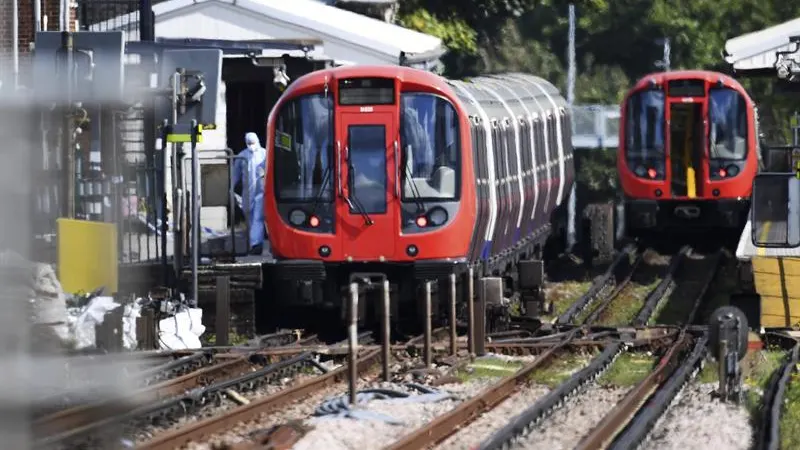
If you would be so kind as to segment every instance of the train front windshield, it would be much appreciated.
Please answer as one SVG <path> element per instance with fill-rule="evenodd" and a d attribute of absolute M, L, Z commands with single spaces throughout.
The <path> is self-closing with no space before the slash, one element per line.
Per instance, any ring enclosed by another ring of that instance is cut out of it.
<path fill-rule="evenodd" d="M 458 116 L 454 107 L 442 97 L 425 93 L 403 93 L 401 97 L 401 145 L 403 149 L 403 169 L 400 174 L 403 181 L 403 201 L 412 201 L 416 199 L 443 200 L 454 200 L 458 198 L 460 168 L 458 126 Z"/>
<path fill-rule="evenodd" d="M 744 160 L 747 154 L 747 140 L 748 128 L 746 100 L 735 90 L 728 88 L 713 88 L 709 90 L 710 98 L 708 107 L 709 115 L 709 157 L 713 160 Z"/>
<path fill-rule="evenodd" d="M 665 175 L 665 136 L 664 132 L 665 124 L 665 103 L 664 92 L 659 90 L 650 90 L 637 92 L 629 97 L 626 110 L 626 125 L 625 154 L 628 165 L 638 176 L 659 179 Z"/>
<path fill-rule="evenodd" d="M 323 201 L 330 202 L 333 198 L 332 194 L 333 178 L 332 168 L 334 137 L 333 124 L 333 104 L 331 96 L 324 96 L 320 94 L 313 94 L 293 99 L 282 106 L 277 117 L 274 140 L 273 159 L 275 178 L 275 196 L 280 201 L 302 202 Z"/>

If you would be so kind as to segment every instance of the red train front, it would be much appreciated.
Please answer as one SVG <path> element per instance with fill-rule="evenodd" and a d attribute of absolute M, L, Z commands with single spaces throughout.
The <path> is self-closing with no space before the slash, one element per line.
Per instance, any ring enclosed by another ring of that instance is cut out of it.
<path fill-rule="evenodd" d="M 738 82 L 723 74 L 706 71 L 676 71 L 652 74 L 644 77 L 628 92 L 621 106 L 621 127 L 617 165 L 625 200 L 625 217 L 629 234 L 636 235 L 644 231 L 680 230 L 685 231 L 713 228 L 739 229 L 746 220 L 752 181 L 758 169 L 756 115 L 753 102 Z"/>
<path fill-rule="evenodd" d="M 396 67 L 372 67 L 364 66 L 320 71 L 309 74 L 290 85 L 270 115 L 267 135 L 275 141 L 266 146 L 275 153 L 269 158 L 274 166 L 267 171 L 266 215 L 273 255 L 280 261 L 276 266 L 282 279 L 313 280 L 329 279 L 337 264 L 358 263 L 358 271 L 384 273 L 388 270 L 407 271 L 427 271 L 433 276 L 451 272 L 455 263 L 462 262 L 468 253 L 476 215 L 476 201 L 458 201 L 475 198 L 474 175 L 470 152 L 463 152 L 461 147 L 470 148 L 470 124 L 456 97 L 443 79 L 433 74 Z M 424 166 L 431 175 L 427 180 L 408 181 L 410 171 Z"/>

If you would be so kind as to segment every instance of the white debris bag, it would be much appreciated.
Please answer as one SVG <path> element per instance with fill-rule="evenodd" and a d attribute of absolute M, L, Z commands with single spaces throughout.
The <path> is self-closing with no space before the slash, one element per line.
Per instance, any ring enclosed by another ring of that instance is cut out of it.
<path fill-rule="evenodd" d="M 92 298 L 86 306 L 77 308 L 71 308 L 70 331 L 75 342 L 76 349 L 93 348 L 96 344 L 95 326 L 103 323 L 107 313 L 121 306 L 112 297 L 104 296 Z M 122 321 L 123 329 L 123 347 L 132 351 L 137 348 L 136 329 L 136 322 L 141 312 L 141 307 L 138 303 L 126 304 L 124 308 Z"/>
<path fill-rule="evenodd" d="M 63 342 L 69 338 L 69 331 L 67 323 L 67 316 L 66 297 L 52 266 L 48 264 L 34 264 L 34 283 L 35 297 L 31 299 L 32 313 L 32 323 L 37 324 L 48 325 L 59 339 Z"/>
<path fill-rule="evenodd" d="M 188 349 L 194 349 L 201 348 L 202 344 L 199 338 L 204 332 L 205 328 L 202 324 L 202 309 L 198 308 L 186 308 L 171 317 L 159 321 L 159 344 L 161 349 L 169 350 Z"/>

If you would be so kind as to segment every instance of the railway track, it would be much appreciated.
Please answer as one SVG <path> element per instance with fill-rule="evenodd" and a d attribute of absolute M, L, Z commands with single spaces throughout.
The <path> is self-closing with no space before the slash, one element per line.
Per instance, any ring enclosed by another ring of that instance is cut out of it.
<path fill-rule="evenodd" d="M 630 325 L 643 326 L 653 322 L 651 318 L 656 312 L 665 308 L 664 303 L 678 285 L 689 284 L 682 292 L 691 296 L 689 305 L 684 305 L 684 317 L 677 322 L 684 326 L 670 335 L 668 347 L 653 371 L 627 393 L 610 413 L 601 419 L 595 428 L 579 442 L 579 448 L 605 448 L 613 443 L 616 436 L 627 441 L 643 438 L 680 388 L 699 364 L 706 351 L 707 337 L 704 331 L 696 335 L 688 331 L 686 326 L 692 322 L 719 265 L 719 255 L 696 258 L 707 263 L 702 270 L 696 265 L 688 270 L 679 270 L 688 266 L 685 260 L 692 252 L 687 246 L 673 257 L 661 280 L 650 292 Z M 513 374 L 500 380 L 472 398 L 463 402 L 449 412 L 407 435 L 387 448 L 394 450 L 429 448 L 467 426 L 483 413 L 490 411 L 530 382 L 531 374 L 549 365 L 581 335 L 576 328 L 561 334 L 558 342 L 551 338 L 538 338 L 552 346 L 534 361 Z M 631 343 L 607 337 L 602 341 L 602 350 L 577 372 L 509 421 L 481 442 L 478 449 L 510 448 L 546 422 L 555 412 L 568 407 L 569 400 L 587 389 L 611 366 L 620 355 L 632 348 Z M 604 275 L 597 279 L 586 293 L 556 321 L 564 326 L 583 313 L 582 325 L 588 325 L 598 320 L 606 309 L 623 293 L 642 264 L 643 252 L 630 245 L 621 252 Z M 641 415 L 641 405 L 653 401 L 664 408 L 647 408 L 648 413 Z M 664 337 L 656 339 L 664 347 Z"/>
<path fill-rule="evenodd" d="M 237 396 L 233 391 L 252 391 L 278 379 L 311 366 L 324 373 L 328 370 L 314 360 L 312 352 L 303 351 L 303 343 L 316 342 L 315 336 L 295 341 L 287 345 L 272 348 L 268 346 L 286 343 L 285 336 L 276 334 L 257 341 L 267 348 L 248 348 L 250 352 L 244 353 L 241 347 L 208 349 L 178 358 L 171 362 L 149 370 L 148 374 L 164 377 L 164 372 L 178 373 L 185 372 L 191 367 L 196 367 L 194 371 L 162 382 L 144 387 L 130 394 L 91 403 L 82 404 L 44 415 L 35 420 L 33 425 L 37 438 L 36 447 L 41 448 L 67 446 L 86 441 L 96 441 L 119 432 L 131 423 L 138 427 L 151 423 L 162 422 L 194 412 L 221 396 Z M 271 355 L 268 351 L 282 349 L 292 351 L 286 355 Z M 363 342 L 372 342 L 368 333 L 360 336 Z"/>
<path fill-rule="evenodd" d="M 782 363 L 773 374 L 767 389 L 763 395 L 760 420 L 755 446 L 759 450 L 777 450 L 781 449 L 780 428 L 781 419 L 785 406 L 784 399 L 792 373 L 795 369 L 800 358 L 800 343 L 791 338 L 792 344 L 791 349 L 787 351 Z M 784 341 L 790 338 L 782 337 Z"/>
<path fill-rule="evenodd" d="M 716 275 L 724 255 L 721 250 L 708 255 L 702 255 L 685 246 L 672 256 L 657 278 L 659 280 L 641 299 L 635 298 L 639 292 L 633 292 L 642 282 L 653 278 L 653 265 L 645 263 L 646 255 L 649 251 L 638 248 L 632 244 L 620 251 L 604 274 L 597 278 L 586 292 L 555 320 L 555 324 L 562 327 L 571 324 L 621 326 L 627 325 L 640 326 L 663 324 L 680 325 L 693 322 L 700 304 L 694 300 L 705 295 L 706 290 Z M 615 314 L 608 314 L 616 303 L 627 302 L 634 308 L 636 314 L 629 314 L 622 323 L 613 323 Z M 687 309 L 692 312 L 688 315 L 684 314 Z"/>
<path fill-rule="evenodd" d="M 386 448 L 403 449 L 429 448 L 443 442 L 529 387 L 534 376 L 576 351 L 590 349 L 594 354 L 583 367 L 547 392 L 531 400 L 532 404 L 480 441 L 480 449 L 509 448 L 525 441 L 531 432 L 551 425 L 555 413 L 569 414 L 572 400 L 594 385 L 621 355 L 647 349 L 660 356 L 652 371 L 624 394 L 609 413 L 598 418 L 587 433 L 576 440 L 578 448 L 621 448 L 642 442 L 675 396 L 700 367 L 709 337 L 705 328 L 691 326 L 719 266 L 722 254 L 698 255 L 686 246 L 664 265 L 659 280 L 647 293 L 634 317 L 623 328 L 593 327 L 637 279 L 637 272 L 643 269 L 644 252 L 632 246 L 623 250 L 606 273 L 595 281 L 589 290 L 556 321 L 558 326 L 547 335 L 521 330 L 494 334 L 486 346 L 488 352 L 515 356 L 532 355 L 536 358 L 477 393 L 457 403 L 447 412 L 398 438 Z M 348 368 L 341 367 L 331 370 L 320 369 L 321 374 L 291 384 L 275 392 L 254 396 L 245 403 L 218 414 L 158 434 L 149 440 L 140 442 L 137 448 L 154 449 L 176 448 L 192 442 L 203 442 L 225 430 L 250 428 L 247 424 L 268 413 L 296 404 L 324 391 L 342 391 Z M 188 375 L 189 379 L 204 371 L 220 371 L 220 367 L 233 368 L 231 373 L 244 370 L 243 360 L 252 367 L 254 357 L 261 358 L 262 367 L 267 368 L 282 364 L 301 367 L 313 353 L 331 357 L 344 356 L 348 351 L 344 344 L 322 346 L 309 341 L 302 345 L 283 345 L 272 348 L 242 349 L 216 349 L 205 354 L 216 363 Z M 240 390 L 242 373 L 211 384 L 188 380 L 186 375 L 149 387 L 154 393 L 164 389 L 163 400 L 174 405 L 192 403 L 191 396 L 168 390 L 165 386 L 184 382 L 207 398 L 225 391 L 226 383 Z M 290 423 L 284 423 L 227 448 L 290 448 L 306 433 Z M 362 379 L 380 358 L 380 346 L 369 343 L 368 336 L 363 336 L 357 372 Z M 421 337 L 390 347 L 393 353 L 422 354 Z M 103 421 L 87 420 L 90 426 L 79 430 L 85 435 L 105 427 Z M 136 415 L 117 415 L 112 422 L 137 423 L 133 418 L 145 415 L 139 409 Z M 656 326 L 658 314 L 671 316 L 670 322 L 678 326 Z M 450 345 L 433 343 L 433 353 L 448 353 Z M 460 337 L 457 347 L 463 356 L 467 343 Z M 61 442 L 65 436 L 50 434 L 50 442 Z M 677 308 L 670 306 L 676 294 L 682 300 Z M 446 337 L 446 330 L 437 330 L 441 334 L 433 340 Z M 183 357 L 201 359 L 194 354 Z"/>

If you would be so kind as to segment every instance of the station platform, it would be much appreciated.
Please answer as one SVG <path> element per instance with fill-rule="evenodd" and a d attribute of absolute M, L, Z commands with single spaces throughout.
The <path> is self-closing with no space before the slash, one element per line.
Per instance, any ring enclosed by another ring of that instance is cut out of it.
<path fill-rule="evenodd" d="M 752 222 L 748 220 L 739 241 L 735 255 L 739 261 L 750 266 L 754 287 L 761 299 L 761 326 L 765 328 L 778 327 L 790 327 L 800 323 L 800 248 L 756 247 L 752 242 Z M 787 222 L 764 222 L 756 232 L 759 241 L 785 242 L 787 230 Z"/>

